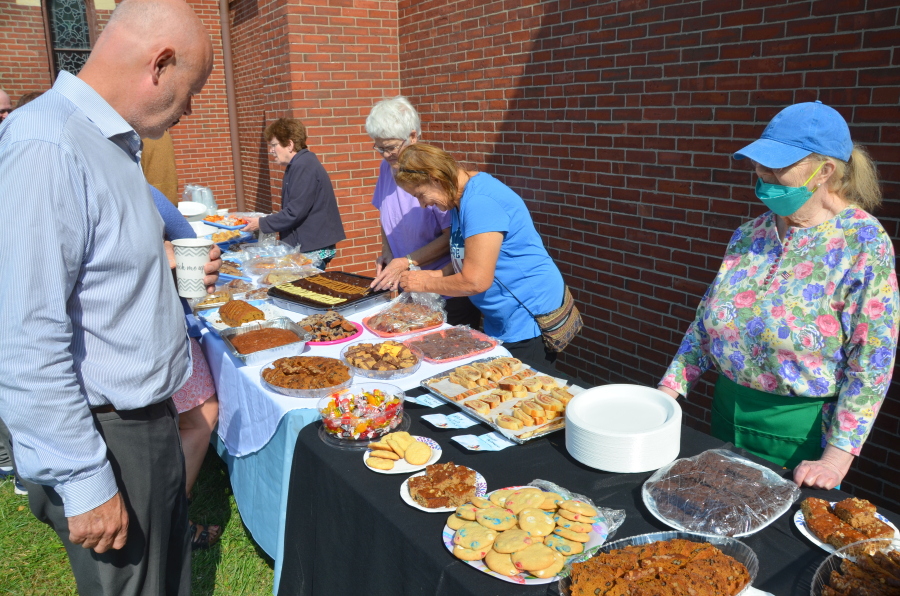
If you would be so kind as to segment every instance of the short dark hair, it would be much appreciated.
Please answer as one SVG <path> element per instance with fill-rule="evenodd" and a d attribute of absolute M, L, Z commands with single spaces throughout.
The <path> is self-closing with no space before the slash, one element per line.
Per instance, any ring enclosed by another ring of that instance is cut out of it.
<path fill-rule="evenodd" d="M 283 147 L 287 147 L 289 142 L 293 141 L 295 151 L 306 148 L 307 133 L 304 124 L 297 119 L 287 118 L 279 118 L 267 126 L 264 133 L 266 142 L 268 142 L 274 137 Z"/>
<path fill-rule="evenodd" d="M 20 97 L 16 103 L 15 108 L 16 109 L 20 108 L 41 96 L 44 93 L 40 91 L 32 91 Z"/>

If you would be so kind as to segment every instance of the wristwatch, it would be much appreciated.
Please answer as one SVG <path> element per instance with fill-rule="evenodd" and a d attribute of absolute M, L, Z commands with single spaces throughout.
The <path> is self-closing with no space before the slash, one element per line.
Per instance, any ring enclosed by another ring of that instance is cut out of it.
<path fill-rule="evenodd" d="M 410 256 L 408 255 L 407 254 L 406 258 L 408 262 L 408 269 L 411 270 L 414 265 L 414 264 Z"/>

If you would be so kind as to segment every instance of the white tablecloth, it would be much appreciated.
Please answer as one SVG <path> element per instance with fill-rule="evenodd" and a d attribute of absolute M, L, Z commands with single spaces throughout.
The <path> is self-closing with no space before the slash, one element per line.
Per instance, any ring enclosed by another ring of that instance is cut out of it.
<path fill-rule="evenodd" d="M 204 344 L 213 377 L 216 383 L 219 402 L 219 418 L 218 433 L 230 454 L 237 457 L 253 453 L 265 446 L 274 434 L 282 417 L 291 410 L 317 407 L 319 398 L 295 398 L 272 392 L 261 385 L 259 377 L 261 366 L 244 366 L 242 362 L 231 357 L 221 339 L 205 330 Z M 493 351 L 449 364 L 435 365 L 424 361 L 416 373 L 408 377 L 387 381 L 406 391 L 419 386 L 421 380 L 443 371 L 479 358 L 509 356 L 509 351 L 498 345 Z M 307 346 L 302 354 L 339 358 L 340 351 L 350 342 L 328 346 Z M 370 309 L 352 315 L 347 319 L 361 326 L 361 320 L 384 308 L 384 303 Z M 306 316 L 272 306 L 278 313 L 295 321 L 302 320 Z M 381 339 L 364 328 L 362 335 L 352 341 Z M 356 377 L 353 383 L 371 381 L 366 378 Z"/>

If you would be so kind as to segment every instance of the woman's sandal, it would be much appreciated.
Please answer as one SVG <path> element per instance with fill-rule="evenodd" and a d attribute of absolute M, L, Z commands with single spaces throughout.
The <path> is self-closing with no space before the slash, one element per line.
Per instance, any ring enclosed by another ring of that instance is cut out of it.
<path fill-rule="evenodd" d="M 191 546 L 192 550 L 201 550 L 206 549 L 215 544 L 221 536 L 221 530 L 219 526 L 215 525 L 205 526 L 191 522 L 189 528 L 189 533 L 191 537 Z"/>

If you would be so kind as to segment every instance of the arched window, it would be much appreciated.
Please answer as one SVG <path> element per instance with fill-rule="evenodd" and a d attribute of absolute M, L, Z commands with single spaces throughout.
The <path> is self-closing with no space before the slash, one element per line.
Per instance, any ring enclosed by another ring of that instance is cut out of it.
<path fill-rule="evenodd" d="M 62 69 L 76 75 L 81 70 L 89 55 L 97 35 L 96 17 L 92 0 L 43 0 L 42 4 L 44 11 L 48 48 L 51 56 L 53 76 L 56 77 Z"/>

